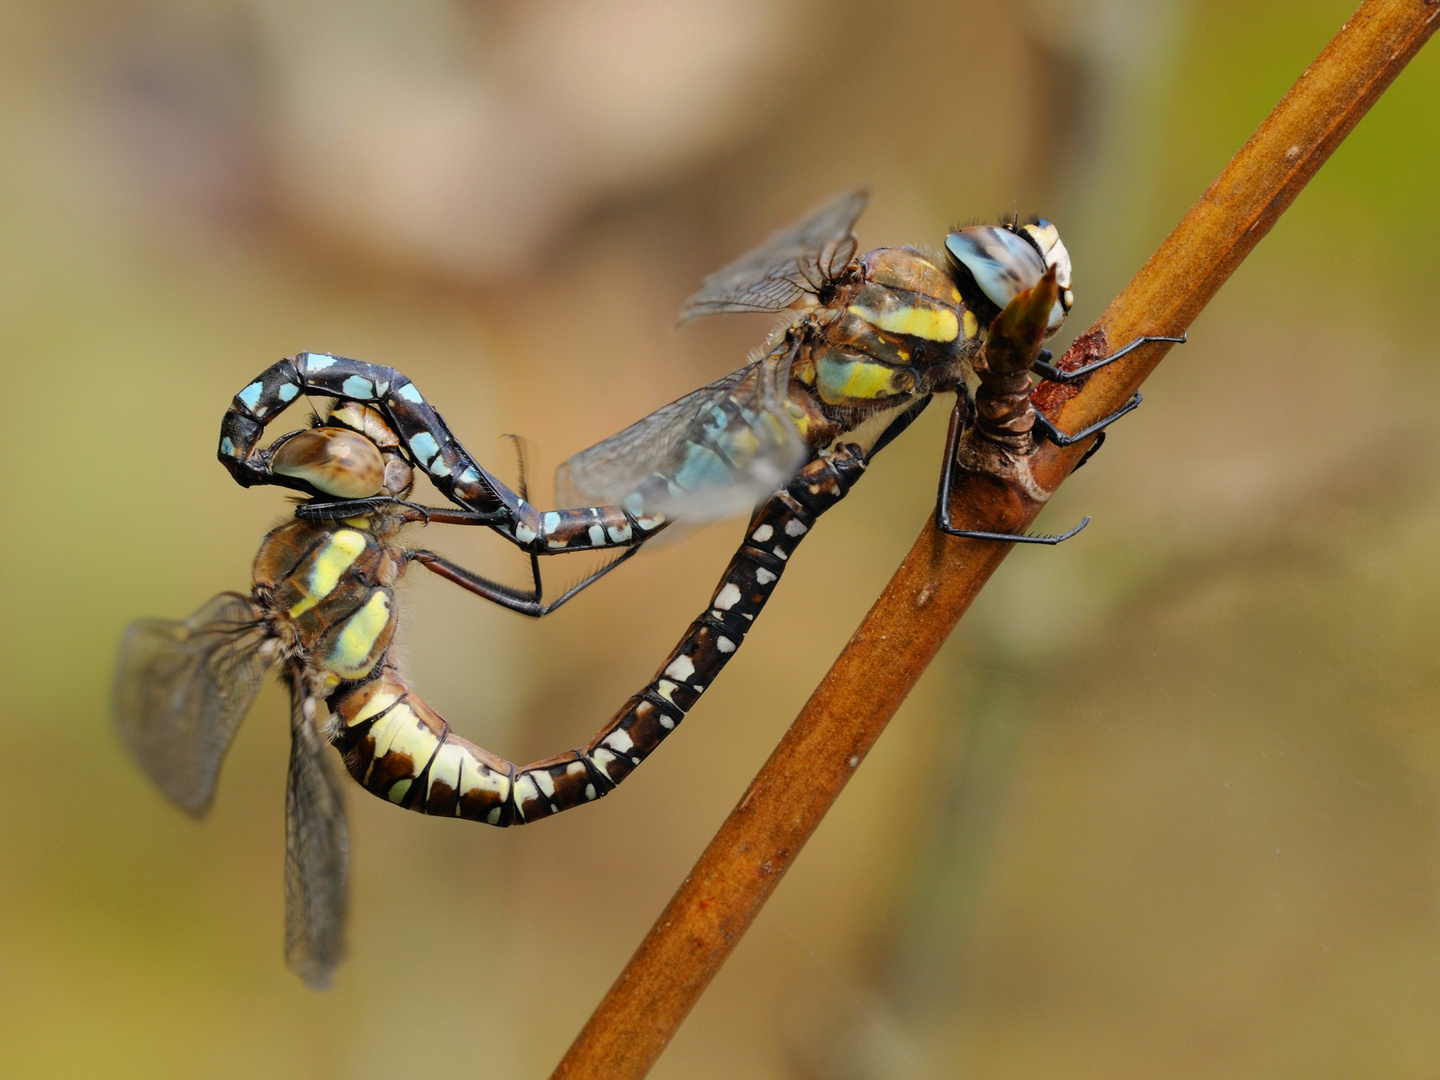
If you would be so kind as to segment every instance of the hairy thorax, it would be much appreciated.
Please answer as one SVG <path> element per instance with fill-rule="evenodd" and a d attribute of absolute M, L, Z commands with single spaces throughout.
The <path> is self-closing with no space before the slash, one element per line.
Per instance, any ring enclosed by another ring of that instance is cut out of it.
<path fill-rule="evenodd" d="M 262 606 L 290 655 L 308 657 L 308 676 L 316 681 L 315 689 L 323 694 L 343 682 L 363 679 L 375 672 L 393 637 L 396 620 L 394 587 L 406 568 L 402 549 L 394 544 L 394 521 L 382 517 L 320 523 L 293 521 L 274 529 L 263 542 L 254 564 L 254 599 Z"/>
<path fill-rule="evenodd" d="M 808 416 L 817 414 L 842 431 L 851 429 L 876 412 L 900 406 L 917 397 L 953 389 L 964 380 L 970 359 L 980 344 L 980 326 L 948 274 L 929 257 L 910 248 L 881 248 L 859 257 L 822 305 L 808 310 L 800 321 L 801 346 L 792 369 L 792 397 Z M 819 440 L 811 437 L 810 424 L 803 432 L 814 446 Z"/>

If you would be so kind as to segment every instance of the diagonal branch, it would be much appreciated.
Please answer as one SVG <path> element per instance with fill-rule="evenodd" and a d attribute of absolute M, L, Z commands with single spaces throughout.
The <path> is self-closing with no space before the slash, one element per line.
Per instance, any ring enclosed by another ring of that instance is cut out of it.
<path fill-rule="evenodd" d="M 791 863 L 981 587 L 1008 552 L 1008 545 L 945 537 L 931 522 L 920 535 L 899 569 L 560 1063 L 551 1080 L 634 1080 L 645 1075 L 760 910 Z M 1143 334 L 1179 335 L 1189 324 L 1436 28 L 1440 0 L 1366 0 L 1094 326 L 1070 351 L 1069 367 Z M 1065 430 L 1078 430 L 1121 406 L 1169 349 L 1161 345 L 1145 347 L 1092 376 L 1082 391 L 1047 384 L 1035 402 Z M 967 471 L 953 493 L 952 518 L 959 527 L 1012 533 L 1025 529 L 1043 505 L 982 471 Z M 1042 447 L 1025 460 L 1042 493 L 1058 486 L 1085 448 Z"/>

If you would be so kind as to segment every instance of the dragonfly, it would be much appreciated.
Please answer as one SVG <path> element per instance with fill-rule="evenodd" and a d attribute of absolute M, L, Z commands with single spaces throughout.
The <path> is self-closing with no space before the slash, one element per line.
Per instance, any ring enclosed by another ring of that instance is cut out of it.
<path fill-rule="evenodd" d="M 394 369 L 324 353 L 301 353 L 273 365 L 237 393 L 222 422 L 218 456 L 240 485 L 277 484 L 308 496 L 292 521 L 267 534 L 255 561 L 250 594 L 222 593 L 185 620 L 143 619 L 126 630 L 114 686 L 113 711 L 121 739 L 164 794 L 192 815 L 203 816 L 213 799 L 221 763 L 267 672 L 277 667 L 290 690 L 292 743 L 286 805 L 286 957 L 311 986 L 327 986 L 342 954 L 348 842 L 341 794 L 322 750 L 329 741 L 361 787 L 405 809 L 505 826 L 534 821 L 607 795 L 677 727 L 742 644 L 801 540 L 851 490 L 873 457 L 909 426 L 937 392 L 954 391 L 963 398 L 985 319 L 1050 271 L 1064 286 L 1048 329 L 1057 330 L 1072 302 L 1068 256 L 1052 226 L 1043 221 L 959 230 L 947 238 L 945 264 L 914 249 L 881 249 L 856 259 L 853 229 L 865 196 L 854 191 L 710 278 L 682 314 L 797 309 L 750 363 L 569 460 L 561 469 L 562 490 L 594 494 L 593 505 L 541 512 L 479 465 L 409 379 Z M 533 618 L 550 613 L 617 565 L 672 522 L 706 520 L 758 499 L 745 536 L 706 606 L 645 687 L 625 702 L 587 745 L 522 767 L 466 741 L 414 691 L 390 650 L 398 613 L 395 585 L 412 561 L 492 602 Z M 522 591 L 474 573 L 431 551 L 402 544 L 402 530 L 415 523 L 488 525 L 530 554 L 534 587 Z M 625 551 L 549 604 L 543 602 L 538 556 L 611 547 Z M 331 399 L 325 422 L 258 446 L 267 424 L 303 395 Z M 421 472 L 453 506 L 425 507 L 409 500 Z M 1077 371 L 1052 373 L 1062 381 L 1082 376 L 1143 342 Z M 1065 538 L 962 533 L 983 538 L 1053 543 Z M 1073 437 L 1091 435 L 1134 405 Z"/>
<path fill-rule="evenodd" d="M 534 555 L 642 544 L 675 522 L 702 523 L 752 509 L 798 471 L 846 441 L 872 450 L 897 435 L 939 393 L 957 394 L 956 413 L 947 441 L 936 510 L 937 528 L 953 535 L 1005 542 L 1056 544 L 1074 536 L 1089 520 L 1061 535 L 1017 535 L 956 529 L 950 524 L 948 494 L 959 443 L 974 416 L 975 365 L 994 317 L 1051 272 L 1059 290 L 1045 330 L 1048 338 L 1061 328 L 1074 302 L 1071 259 L 1055 225 L 1042 218 L 954 229 L 946 238 L 942 255 L 911 247 L 883 247 L 859 255 L 854 227 L 869 198 L 864 188 L 841 193 L 708 278 L 680 311 L 681 324 L 708 315 L 741 312 L 784 312 L 783 320 L 746 364 L 568 459 L 556 473 L 557 504 L 572 508 L 540 513 L 464 458 L 446 429 L 421 431 L 419 454 L 435 453 L 430 470 L 447 496 L 469 511 L 436 510 L 446 521 L 490 526 Z M 1185 339 L 1143 335 L 1115 352 L 1072 370 L 1062 370 L 1043 349 L 1033 371 L 1045 380 L 1071 384 L 1152 341 L 1179 342 Z M 1063 447 L 1097 436 L 1142 401 L 1138 393 L 1124 407 L 1075 434 L 1064 433 L 1035 409 L 1037 435 Z M 299 512 L 316 520 L 355 512 L 362 504 L 339 501 L 307 505 Z M 350 387 L 365 392 L 363 378 Z M 333 392 L 339 377 L 323 384 Z"/>
<path fill-rule="evenodd" d="M 396 586 L 413 562 L 505 608 L 536 618 L 555 609 L 639 549 L 636 545 L 549 604 L 540 604 L 538 566 L 532 591 L 517 589 L 469 571 L 430 550 L 404 544 L 404 529 L 435 517 L 408 503 L 417 472 L 391 417 L 373 404 L 336 397 L 319 425 L 279 437 L 264 453 L 265 481 L 309 492 L 313 501 L 383 498 L 371 512 L 324 520 L 291 519 L 266 535 L 254 560 L 250 593 L 222 592 L 183 620 L 142 619 L 126 628 L 112 690 L 112 712 L 120 740 L 164 795 L 195 818 L 204 816 L 212 804 L 223 759 L 269 672 L 276 669 L 289 690 L 291 743 L 286 795 L 285 950 L 288 966 L 314 988 L 327 987 L 343 955 L 349 847 L 343 797 L 324 746 L 334 745 L 352 779 L 372 794 L 405 809 L 503 827 L 528 823 L 603 797 L 635 769 L 681 721 L 738 648 L 770 595 L 788 558 L 819 517 L 848 493 L 869 460 L 859 446 L 842 446 L 800 469 L 752 517 L 749 542 L 736 554 L 703 612 L 643 689 L 627 701 L 585 746 L 520 766 L 463 738 L 417 694 L 391 649 L 400 612 Z M 227 412 L 222 447 L 235 436 L 234 409 Z"/>

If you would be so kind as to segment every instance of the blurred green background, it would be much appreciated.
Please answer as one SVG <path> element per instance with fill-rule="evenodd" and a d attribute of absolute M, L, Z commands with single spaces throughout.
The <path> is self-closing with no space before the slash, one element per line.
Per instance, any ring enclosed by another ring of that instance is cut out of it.
<path fill-rule="evenodd" d="M 927 519 L 947 410 L 932 409 L 806 544 L 741 656 L 654 760 L 601 805 L 505 832 L 404 814 L 352 788 L 352 956 L 328 995 L 309 994 L 281 963 L 285 705 L 267 689 L 235 744 L 210 819 L 192 824 L 151 790 L 111 737 L 105 700 L 120 629 L 138 615 L 184 616 L 218 590 L 242 588 L 259 537 L 288 511 L 278 490 L 239 490 L 213 460 L 218 421 L 232 393 L 276 358 L 305 348 L 345 353 L 405 370 L 492 469 L 513 476 L 507 431 L 528 436 L 540 502 L 559 460 L 739 363 L 770 323 L 748 315 L 672 331 L 673 312 L 703 275 L 846 183 L 873 185 L 861 246 L 939 242 L 948 226 L 1018 208 L 1055 219 L 1074 254 L 1079 302 L 1062 343 L 1088 325 L 1351 12 L 1353 0 L 1048 0 L 873 4 L 695 0 L 115 3 L 15 1 L 0 8 L 0 305 L 5 777 L 0 798 L 0 1074 L 21 1077 L 546 1076 Z M 1433 45 L 1403 74 L 1151 379 L 1146 401 L 1042 519 L 1053 530 L 1091 512 L 1092 528 L 1061 549 L 1014 552 L 653 1072 L 664 1078 L 1195 1077 L 1434 1077 L 1440 1069 L 1440 591 L 1434 287 L 1440 260 L 1440 53 Z M 401 643 L 420 690 L 468 737 L 522 762 L 582 743 L 646 678 L 706 599 L 740 532 L 732 522 L 641 556 L 552 618 L 535 625 L 417 573 Z M 425 542 L 476 568 L 524 581 L 524 563 L 500 543 L 437 526 Z"/>

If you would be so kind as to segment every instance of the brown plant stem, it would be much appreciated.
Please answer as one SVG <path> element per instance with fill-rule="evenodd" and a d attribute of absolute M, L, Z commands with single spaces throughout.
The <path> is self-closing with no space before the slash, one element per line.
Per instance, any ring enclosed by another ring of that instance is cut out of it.
<path fill-rule="evenodd" d="M 644 1077 L 984 583 L 1008 552 L 1009 545 L 945 537 L 930 522 L 922 532 L 897 572 L 555 1070 L 552 1080 L 633 1080 Z M 1440 17 L 1440 0 L 1366 0 L 1088 333 L 1071 349 L 1071 364 L 1145 334 L 1176 335 L 1183 331 L 1430 35 Z M 1048 385 L 1035 402 L 1065 430 L 1078 430 L 1124 403 L 1169 349 L 1151 345 L 1093 375 L 1082 391 Z M 981 469 L 962 472 L 953 493 L 952 520 L 963 528 L 1012 532 L 1026 528 L 1044 504 Z M 1030 473 L 1044 493 L 1058 487 L 1084 447 L 1055 450 L 1046 445 L 1027 458 Z"/>

